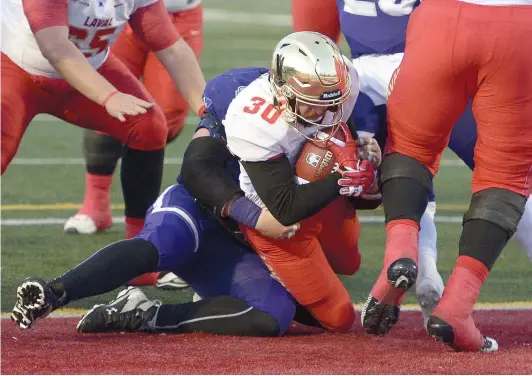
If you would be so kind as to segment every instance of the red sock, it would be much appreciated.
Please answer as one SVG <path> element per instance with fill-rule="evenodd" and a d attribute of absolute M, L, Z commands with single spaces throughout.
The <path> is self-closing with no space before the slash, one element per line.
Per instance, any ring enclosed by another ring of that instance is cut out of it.
<path fill-rule="evenodd" d="M 135 237 L 142 229 L 144 225 L 144 218 L 137 218 L 127 217 L 125 218 L 126 230 L 126 238 L 129 239 Z"/>
<path fill-rule="evenodd" d="M 483 336 L 476 327 L 472 318 L 473 307 L 478 298 L 480 290 L 489 272 L 486 266 L 478 260 L 468 256 L 459 256 L 452 273 L 445 288 L 443 296 L 434 311 L 433 315 L 439 318 L 452 326 L 455 334 L 454 344 L 463 349 L 475 351 L 481 348 L 484 342 Z"/>
<path fill-rule="evenodd" d="M 156 285 L 160 272 L 155 272 L 151 273 L 146 273 L 139 276 L 131 280 L 128 284 L 128 285 L 133 286 L 152 286 Z"/>
<path fill-rule="evenodd" d="M 110 213 L 110 190 L 113 180 L 113 175 L 97 175 L 86 173 L 85 178 L 85 194 L 82 207 L 79 212 L 81 214 L 105 214 Z"/>
<path fill-rule="evenodd" d="M 401 219 L 389 222 L 386 227 L 386 249 L 384 259 L 384 266 L 378 279 L 372 289 L 371 294 L 378 300 L 387 304 L 396 305 L 400 305 L 405 294 L 404 290 L 396 288 L 390 285 L 387 275 L 388 267 L 396 260 L 402 258 L 408 258 L 414 260 L 417 264 L 419 249 L 419 242 L 418 238 L 419 232 L 419 224 L 412 220 Z"/>

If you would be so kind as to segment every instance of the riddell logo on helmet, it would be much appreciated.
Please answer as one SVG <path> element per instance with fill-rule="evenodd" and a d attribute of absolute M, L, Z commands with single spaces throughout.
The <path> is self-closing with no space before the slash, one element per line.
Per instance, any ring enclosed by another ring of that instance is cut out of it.
<path fill-rule="evenodd" d="M 320 99 L 324 100 L 326 99 L 328 100 L 340 98 L 342 94 L 342 91 L 338 89 L 338 90 L 331 91 L 322 93 L 320 97 Z"/>

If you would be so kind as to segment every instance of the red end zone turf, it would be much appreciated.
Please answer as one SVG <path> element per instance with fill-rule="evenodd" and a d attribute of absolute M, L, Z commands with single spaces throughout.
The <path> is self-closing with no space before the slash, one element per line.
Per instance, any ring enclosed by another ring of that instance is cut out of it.
<path fill-rule="evenodd" d="M 282 338 L 255 338 L 221 337 L 200 334 L 188 335 L 115 334 L 81 335 L 75 331 L 76 319 L 45 319 L 30 330 L 21 331 L 10 321 L 2 319 L 1 352 L 1 374 L 220 374 L 361 374 L 528 374 L 532 373 L 532 310 L 508 311 L 476 311 L 475 319 L 482 331 L 498 340 L 501 350 L 495 354 L 457 353 L 428 337 L 419 326 L 422 320 L 419 312 L 403 312 L 399 323 L 388 336 L 381 338 L 367 336 L 360 331 L 355 334 L 292 334 Z"/>

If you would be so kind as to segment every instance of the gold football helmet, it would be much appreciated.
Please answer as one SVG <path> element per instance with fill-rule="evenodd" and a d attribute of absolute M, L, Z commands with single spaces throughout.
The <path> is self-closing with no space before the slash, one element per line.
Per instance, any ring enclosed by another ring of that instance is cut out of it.
<path fill-rule="evenodd" d="M 285 120 L 300 133 L 299 126 L 317 126 L 317 128 L 337 126 L 342 119 L 342 105 L 349 97 L 351 93 L 351 77 L 341 52 L 337 45 L 329 38 L 317 32 L 304 31 L 290 34 L 282 39 L 277 45 L 274 51 L 270 71 L 270 86 Z"/>

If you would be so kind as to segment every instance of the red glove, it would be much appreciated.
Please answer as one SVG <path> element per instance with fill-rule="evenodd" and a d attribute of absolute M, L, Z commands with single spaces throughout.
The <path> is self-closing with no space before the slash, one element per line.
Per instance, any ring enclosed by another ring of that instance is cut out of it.
<path fill-rule="evenodd" d="M 353 197 L 358 197 L 368 192 L 373 188 L 376 181 L 376 175 L 372 163 L 366 160 L 358 160 L 356 164 L 356 168 L 353 169 L 347 166 L 339 170 L 342 174 L 342 178 L 338 180 L 338 184 L 341 186 L 340 191 L 341 195 Z"/>
<path fill-rule="evenodd" d="M 359 160 L 359 151 L 348 127 L 345 123 L 341 123 L 337 132 L 341 132 L 345 140 L 345 146 L 340 146 L 336 144 L 331 140 L 327 141 L 326 145 L 334 154 L 336 162 L 340 166 L 338 170 L 342 175 L 342 179 L 337 180 L 340 187 L 340 194 L 346 196 L 357 197 L 370 190 L 375 181 L 375 174 L 373 165 L 368 160 Z"/>
<path fill-rule="evenodd" d="M 340 170 L 342 170 L 342 167 L 348 167 L 352 169 L 356 169 L 359 158 L 359 153 L 358 148 L 354 140 L 348 127 L 345 123 L 340 123 L 338 130 L 334 133 L 342 133 L 334 138 L 345 139 L 345 145 L 337 145 L 334 140 L 330 139 L 326 141 L 326 147 L 333 152 L 336 162 L 340 166 Z"/>

